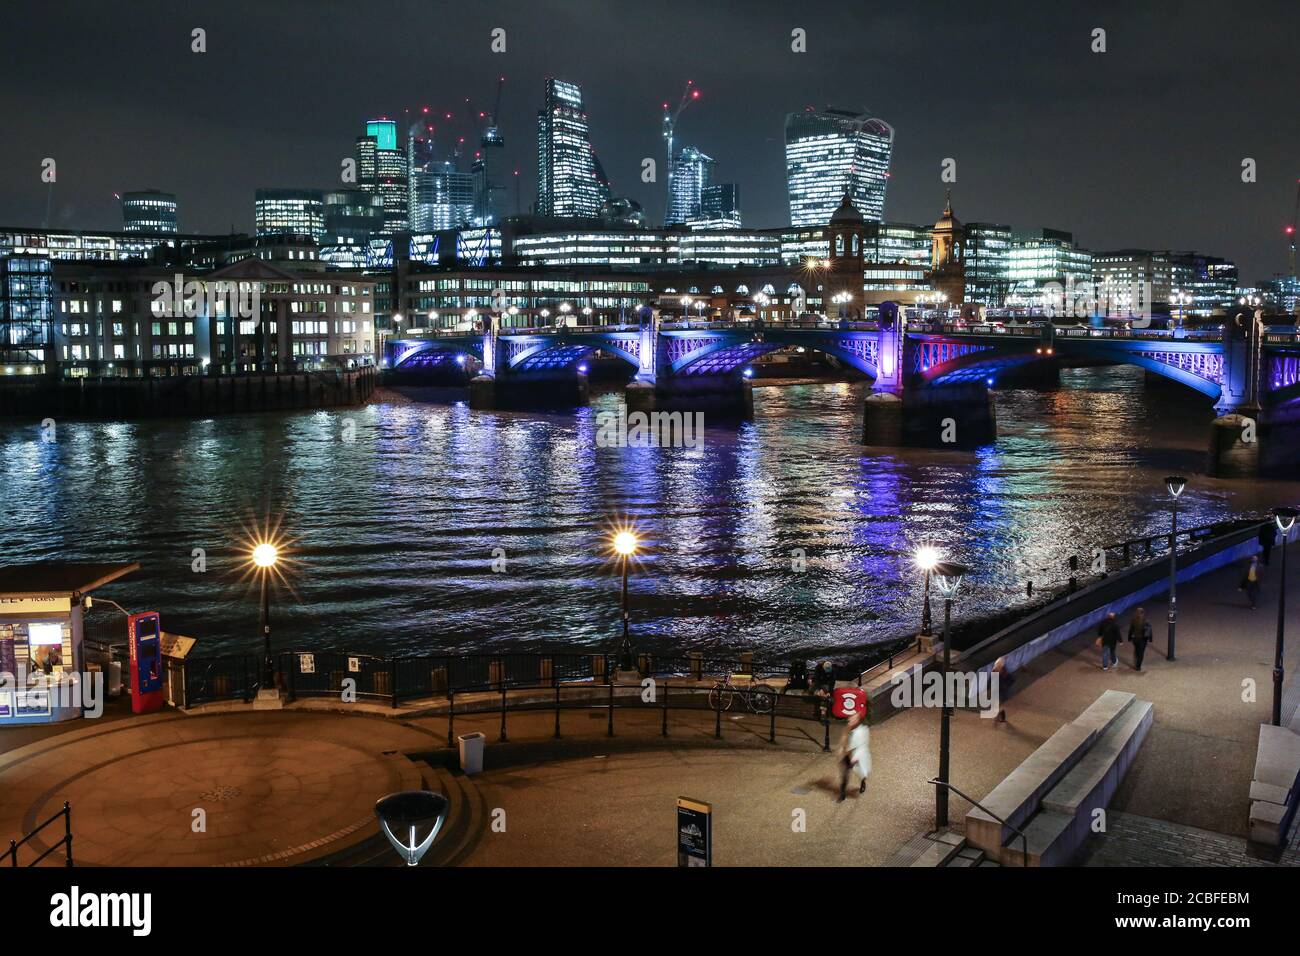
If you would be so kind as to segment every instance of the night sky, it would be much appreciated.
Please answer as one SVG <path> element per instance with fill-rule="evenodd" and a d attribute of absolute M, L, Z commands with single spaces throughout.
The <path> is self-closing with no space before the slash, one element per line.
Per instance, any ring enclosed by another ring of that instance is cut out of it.
<path fill-rule="evenodd" d="M 115 191 L 152 187 L 177 193 L 185 232 L 252 231 L 253 191 L 260 186 L 331 187 L 367 117 L 423 107 L 459 115 L 438 140 L 477 139 L 466 109 L 490 109 L 498 75 L 506 76 L 502 123 L 509 160 L 521 170 L 524 209 L 534 196 L 536 117 L 547 73 L 582 84 L 595 147 L 617 192 L 639 199 L 657 224 L 665 203 L 660 108 L 691 78 L 704 93 L 679 123 L 678 144 L 697 146 L 717 159 L 716 180 L 739 182 L 746 226 L 787 225 L 782 131 L 785 113 L 812 105 L 863 107 L 894 124 L 897 136 L 885 218 L 932 223 L 943 206 L 942 159 L 957 159 L 954 207 L 959 218 L 1071 230 L 1086 248 L 1189 248 L 1236 259 L 1246 284 L 1287 269 L 1284 227 L 1291 219 L 1300 162 L 1300 3 L 1022 3 L 709 2 L 705 0 L 468 2 L 311 0 L 5 3 L 0 35 L 0 109 L 5 133 L 0 161 L 0 225 L 41 225 L 49 189 L 39 179 L 44 156 L 58 160 L 49 224 L 69 228 L 121 228 Z M 647 155 L 660 161 L 660 183 L 641 184 L 639 163 Z M 807 29 L 808 53 L 791 53 L 790 31 Z M 190 52 L 193 27 L 206 28 L 208 53 Z M 490 53 L 490 32 L 506 29 L 507 53 Z M 1258 182 L 1242 183 L 1242 158 L 1257 160 Z M 1107 53 L 1090 52 L 1095 27 L 1107 30 Z"/>

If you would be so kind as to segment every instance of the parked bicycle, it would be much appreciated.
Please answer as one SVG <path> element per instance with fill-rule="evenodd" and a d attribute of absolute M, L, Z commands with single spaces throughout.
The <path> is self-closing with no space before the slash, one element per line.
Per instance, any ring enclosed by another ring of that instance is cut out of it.
<path fill-rule="evenodd" d="M 751 712 L 758 714 L 767 714 L 772 712 L 778 691 L 768 684 L 755 681 L 751 675 L 743 674 L 729 675 L 714 683 L 709 693 L 709 705 L 711 709 L 729 711 L 738 695 Z"/>

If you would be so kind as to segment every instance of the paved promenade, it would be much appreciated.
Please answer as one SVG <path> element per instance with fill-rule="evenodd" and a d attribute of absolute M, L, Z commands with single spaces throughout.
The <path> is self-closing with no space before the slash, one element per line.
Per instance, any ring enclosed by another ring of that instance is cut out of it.
<path fill-rule="evenodd" d="M 672 865 L 673 805 L 681 794 L 710 802 L 716 810 L 715 860 L 718 865 L 881 865 L 932 823 L 934 796 L 926 782 L 937 770 L 938 711 L 908 710 L 872 728 L 873 771 L 866 794 L 839 802 L 835 755 L 823 753 L 820 725 L 779 717 L 776 744 L 767 742 L 768 719 L 745 713 L 724 715 L 723 740 L 714 740 L 711 712 L 672 710 L 669 739 L 661 738 L 658 711 L 616 710 L 616 738 L 606 736 L 606 713 L 600 705 L 564 710 L 559 742 L 548 710 L 509 715 L 509 743 L 499 744 L 497 714 L 457 715 L 455 732 L 483 731 L 488 739 L 486 773 L 464 778 L 446 747 L 447 719 L 439 714 L 389 716 L 380 705 L 345 706 L 316 698 L 273 713 L 237 704 L 202 715 L 121 716 L 121 702 L 104 720 L 0 732 L 0 839 L 18 835 L 71 801 L 78 864 L 241 865 L 341 862 L 396 863 L 378 843 L 371 805 L 382 794 L 421 784 L 453 794 L 453 817 L 429 862 L 475 865 Z M 1245 854 L 1247 800 L 1259 723 L 1269 719 L 1276 591 L 1268 581 L 1259 610 L 1251 612 L 1236 587 L 1240 569 L 1226 568 L 1183 588 L 1177 662 L 1164 660 L 1164 606 L 1148 605 L 1157 637 L 1141 674 L 1131 669 L 1128 645 L 1120 669 L 1101 672 L 1091 638 L 1085 635 L 1039 658 L 1019 673 L 1005 725 L 962 711 L 954 720 L 952 778 L 957 787 L 981 798 L 1045 739 L 1107 689 L 1128 690 L 1155 704 L 1155 724 L 1111 805 L 1112 833 L 1092 839 L 1082 861 L 1092 865 L 1255 862 Z M 1288 623 L 1293 648 L 1300 648 L 1300 601 L 1297 594 Z M 206 812 L 206 833 L 193 832 L 194 810 Z M 1243 681 L 1255 683 L 1256 699 L 1243 701 Z M 966 805 L 954 796 L 954 822 L 960 823 Z M 1300 655 L 1291 652 L 1287 673 L 1300 670 Z"/>

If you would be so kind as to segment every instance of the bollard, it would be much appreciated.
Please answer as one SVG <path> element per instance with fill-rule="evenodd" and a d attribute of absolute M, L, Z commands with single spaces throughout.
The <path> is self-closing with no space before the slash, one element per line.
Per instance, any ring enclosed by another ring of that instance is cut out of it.
<path fill-rule="evenodd" d="M 507 690 L 503 683 L 501 691 L 501 718 L 499 742 L 508 742 L 507 731 Z"/>
<path fill-rule="evenodd" d="M 608 715 L 607 736 L 611 737 L 614 736 L 614 718 L 613 714 L 614 708 L 614 685 L 612 679 L 608 685 Z"/>
<path fill-rule="evenodd" d="M 70 815 L 70 806 L 69 802 L 65 801 L 63 807 L 65 819 L 66 861 L 66 867 L 71 868 L 73 865 L 72 840 L 73 840 L 72 833 Z"/>
<path fill-rule="evenodd" d="M 455 692 L 453 688 L 449 692 L 448 724 L 447 745 L 450 748 L 455 746 L 454 737 L 454 700 Z"/>
<path fill-rule="evenodd" d="M 721 739 L 721 714 L 722 710 L 721 703 L 721 698 L 719 694 L 717 703 L 714 708 L 715 710 L 715 739 Z"/>
<path fill-rule="evenodd" d="M 663 688 L 662 726 L 661 736 L 668 737 L 668 697 L 669 683 L 665 680 Z"/>
<path fill-rule="evenodd" d="M 770 701 L 770 707 L 769 716 L 770 720 L 769 733 L 769 743 L 775 743 L 775 718 L 776 694 L 771 691 L 767 691 Z"/>
<path fill-rule="evenodd" d="M 560 724 L 560 688 L 558 682 L 555 685 L 555 723 L 554 736 L 557 740 L 561 737 Z"/>
<path fill-rule="evenodd" d="M 390 662 L 391 707 L 395 709 L 398 707 L 397 678 L 397 661 L 394 657 Z M 290 662 L 290 671 L 292 671 L 292 662 Z"/>
<path fill-rule="evenodd" d="M 824 711 L 823 717 L 824 725 L 824 737 L 823 752 L 830 752 L 830 719 L 829 706 Z"/>

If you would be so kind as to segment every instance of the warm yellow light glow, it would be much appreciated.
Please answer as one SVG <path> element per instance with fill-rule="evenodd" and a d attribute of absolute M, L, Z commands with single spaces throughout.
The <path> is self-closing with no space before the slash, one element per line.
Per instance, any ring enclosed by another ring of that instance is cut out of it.
<path fill-rule="evenodd" d="M 621 555 L 626 556 L 633 554 L 636 550 L 639 542 L 635 534 L 628 531 L 617 532 L 613 540 L 614 549 Z"/>
<path fill-rule="evenodd" d="M 916 553 L 915 559 L 917 566 L 924 570 L 931 570 L 938 564 L 940 557 L 938 550 L 931 546 L 927 545 L 919 548 Z"/>
<path fill-rule="evenodd" d="M 278 550 L 275 545 L 268 543 L 263 543 L 258 545 L 253 549 L 252 556 L 252 560 L 258 567 L 267 568 L 274 566 L 278 558 Z"/>

